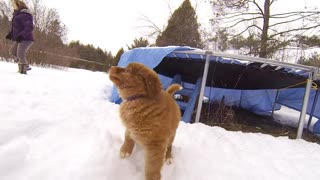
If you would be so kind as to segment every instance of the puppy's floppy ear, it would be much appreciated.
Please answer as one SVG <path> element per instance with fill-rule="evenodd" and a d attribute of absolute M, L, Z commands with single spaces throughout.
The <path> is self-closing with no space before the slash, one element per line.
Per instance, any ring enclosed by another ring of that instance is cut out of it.
<path fill-rule="evenodd" d="M 140 73 L 142 76 L 144 80 L 144 82 L 148 96 L 152 97 L 157 95 L 160 94 L 161 90 L 162 90 L 162 86 L 159 78 L 156 72 L 151 69 L 145 67 L 141 69 Z"/>

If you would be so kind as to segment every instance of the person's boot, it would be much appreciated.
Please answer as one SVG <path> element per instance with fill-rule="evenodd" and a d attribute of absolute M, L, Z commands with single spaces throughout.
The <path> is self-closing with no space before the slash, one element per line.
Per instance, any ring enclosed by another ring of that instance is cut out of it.
<path fill-rule="evenodd" d="M 27 74 L 27 72 L 28 64 L 18 64 L 19 70 L 17 71 L 21 74 Z"/>
<path fill-rule="evenodd" d="M 28 65 L 30 64 L 27 64 L 26 69 L 28 71 L 30 71 L 32 68 Z"/>

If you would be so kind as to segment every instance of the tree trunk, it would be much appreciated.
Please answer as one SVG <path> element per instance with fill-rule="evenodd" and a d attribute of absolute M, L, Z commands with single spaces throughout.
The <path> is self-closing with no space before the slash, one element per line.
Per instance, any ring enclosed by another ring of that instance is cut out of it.
<path fill-rule="evenodd" d="M 263 19 L 264 19 L 263 24 L 263 28 L 262 32 L 260 48 L 259 57 L 263 58 L 267 58 L 268 52 L 267 53 L 268 36 L 269 23 L 270 15 L 270 0 L 265 0 L 264 6 L 264 10 Z"/>

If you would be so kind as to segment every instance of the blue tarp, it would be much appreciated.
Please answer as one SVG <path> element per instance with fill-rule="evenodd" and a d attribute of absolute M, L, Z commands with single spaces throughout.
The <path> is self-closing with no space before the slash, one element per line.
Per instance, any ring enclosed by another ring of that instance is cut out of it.
<path fill-rule="evenodd" d="M 216 88 L 206 87 L 205 89 L 204 96 L 211 100 L 209 101 L 218 103 L 221 102 L 221 101 L 224 96 L 224 104 L 230 106 L 242 108 L 260 115 L 271 115 L 275 98 L 276 96 L 276 90 L 244 90 L 228 89 Z M 188 84 L 184 84 L 185 87 L 189 88 L 193 88 L 192 85 Z M 278 110 L 280 109 L 280 105 L 276 105 L 275 109 Z"/>
<path fill-rule="evenodd" d="M 271 113 L 272 111 L 276 96 L 277 90 L 273 89 L 264 90 L 245 90 L 229 89 L 206 87 L 204 95 L 209 98 L 213 102 L 220 102 L 222 97 L 225 96 L 225 104 L 240 107 L 242 108 L 258 114 L 262 114 L 266 115 Z M 125 67 L 132 62 L 140 62 L 153 69 L 160 64 L 165 57 L 179 57 L 193 59 L 203 59 L 205 62 L 205 57 L 198 54 L 185 54 L 171 53 L 174 51 L 192 50 L 195 48 L 174 46 L 170 46 L 168 47 L 144 48 L 137 48 L 133 50 L 125 52 L 121 57 L 118 66 Z M 277 102 L 281 104 L 300 111 L 302 106 L 304 93 L 305 88 L 297 88 L 295 89 L 285 89 L 281 91 Z M 210 60 L 228 64 L 232 61 L 232 63 L 245 64 L 239 61 L 224 59 L 220 57 L 211 57 Z M 120 104 L 121 100 L 114 86 L 112 93 L 111 101 Z M 172 79 L 165 76 L 159 75 L 164 88 L 168 87 Z M 316 90 L 311 92 L 307 113 L 311 112 L 312 103 L 313 103 Z M 314 112 L 314 117 L 320 118 L 320 100 L 318 97 L 316 108 Z M 192 86 L 192 84 L 184 83 L 184 86 Z M 280 109 L 280 105 L 276 105 L 275 110 Z M 304 74 L 306 73 L 301 71 L 296 73 Z M 290 71 L 290 69 L 286 69 L 286 71 Z"/>
<path fill-rule="evenodd" d="M 280 91 L 278 102 L 279 103 L 286 106 L 299 111 L 301 110 L 303 102 L 305 92 L 305 88 L 291 88 L 289 89 L 285 89 Z M 310 93 L 310 95 L 307 108 L 307 113 L 310 114 L 313 106 L 314 106 L 315 110 L 313 115 L 319 119 L 320 119 L 320 96 L 317 97 L 316 103 L 317 104 L 313 105 L 315 98 L 317 90 L 316 89 L 312 89 Z"/>
<path fill-rule="evenodd" d="M 139 62 L 144 64 L 150 68 L 152 68 L 152 69 L 158 65 L 163 59 L 166 56 L 172 52 L 176 50 L 182 51 L 185 50 L 191 50 L 195 48 L 187 47 L 173 46 L 169 46 L 167 47 L 159 47 L 155 48 L 151 47 L 145 48 L 137 48 L 133 50 L 125 52 L 121 57 L 121 58 L 118 64 L 119 67 L 125 67 L 132 62 Z M 115 87 L 113 87 L 111 101 L 117 103 L 118 105 L 121 101 L 121 100 Z M 169 85 L 167 81 L 165 80 L 169 80 L 169 79 L 163 76 L 160 78 L 162 81 L 162 83 Z"/>

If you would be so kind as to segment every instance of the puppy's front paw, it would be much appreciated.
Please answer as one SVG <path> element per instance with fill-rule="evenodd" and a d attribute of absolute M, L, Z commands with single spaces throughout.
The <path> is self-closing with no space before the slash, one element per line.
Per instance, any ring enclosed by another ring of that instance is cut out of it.
<path fill-rule="evenodd" d="M 121 151 L 120 152 L 120 158 L 123 159 L 129 157 L 131 154 L 132 153 Z"/>
<path fill-rule="evenodd" d="M 171 165 L 173 162 L 173 158 L 171 157 L 166 159 L 165 158 L 165 162 L 167 165 Z"/>

